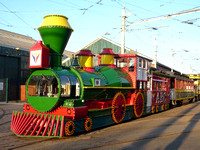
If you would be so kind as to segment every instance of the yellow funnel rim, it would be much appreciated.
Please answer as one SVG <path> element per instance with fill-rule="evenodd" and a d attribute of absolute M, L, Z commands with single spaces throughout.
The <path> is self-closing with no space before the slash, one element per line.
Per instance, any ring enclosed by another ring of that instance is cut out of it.
<path fill-rule="evenodd" d="M 58 26 L 68 28 L 73 30 L 69 24 L 67 20 L 69 19 L 65 16 L 61 15 L 54 14 L 52 15 L 48 15 L 44 16 L 44 19 L 42 23 L 38 29 L 42 27 L 60 27 Z"/>

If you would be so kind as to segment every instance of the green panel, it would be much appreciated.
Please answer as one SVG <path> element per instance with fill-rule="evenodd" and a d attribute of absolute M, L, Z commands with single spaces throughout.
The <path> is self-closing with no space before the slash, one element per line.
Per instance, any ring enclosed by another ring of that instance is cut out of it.
<path fill-rule="evenodd" d="M 123 87 L 131 87 L 131 86 L 130 82 L 125 78 L 127 78 L 127 74 L 125 73 L 120 69 L 115 69 L 115 70 L 120 78 L 122 86 Z"/>
<path fill-rule="evenodd" d="M 75 75 L 69 71 L 71 70 L 69 69 L 61 69 L 63 70 L 59 70 L 55 72 L 59 75 L 63 75 L 70 76 Z"/>
<path fill-rule="evenodd" d="M 68 99 L 64 101 L 63 106 L 64 107 L 78 107 L 85 106 L 83 102 L 82 103 L 81 99 Z"/>
<path fill-rule="evenodd" d="M 129 81 L 127 79 L 120 77 L 121 83 L 123 88 L 124 87 L 130 87 L 131 85 Z"/>
<path fill-rule="evenodd" d="M 79 82 L 80 80 L 80 84 L 81 92 L 80 99 L 82 99 L 84 94 L 83 83 L 83 81 L 80 75 L 77 71 L 78 70 L 76 70 L 72 68 L 70 68 L 70 70 L 77 78 L 78 76 Z"/>
<path fill-rule="evenodd" d="M 57 97 L 49 97 L 35 96 L 31 96 L 27 95 L 28 100 L 29 104 L 31 104 L 32 107 L 37 110 L 43 112 L 49 111 L 53 109 L 58 103 L 61 92 L 60 81 L 56 74 L 53 70 L 36 70 L 38 71 L 34 71 L 30 76 L 27 82 L 26 91 L 27 94 L 28 92 L 28 88 L 29 82 L 32 76 L 38 76 L 42 75 L 46 76 L 51 75 L 55 76 L 57 80 L 59 89 Z"/>
<path fill-rule="evenodd" d="M 106 80 L 102 74 L 100 73 L 94 72 L 96 73 L 87 72 L 83 70 L 79 69 L 81 70 L 77 70 L 79 73 L 83 81 L 84 86 L 93 86 L 93 81 L 91 80 L 96 79 L 100 79 L 101 85 L 102 86 L 107 86 L 107 84 Z"/>
<path fill-rule="evenodd" d="M 108 84 L 108 86 L 115 87 L 121 87 L 122 85 L 121 86 L 121 81 L 116 71 L 113 69 L 109 67 L 99 67 L 99 68 L 98 72 L 102 73 L 107 80 Z"/>
<path fill-rule="evenodd" d="M 97 100 L 104 100 L 113 99 L 116 94 L 116 93 L 120 92 L 126 95 L 126 93 L 127 93 L 131 90 L 125 89 L 109 89 L 101 88 L 97 89 L 95 88 L 93 89 L 84 89 L 84 95 L 83 99 L 86 101 Z"/>
<path fill-rule="evenodd" d="M 40 33 L 45 45 L 49 48 L 50 48 L 50 52 L 59 53 L 57 54 L 62 54 L 69 39 L 72 32 L 72 29 L 61 27 L 42 27 L 38 29 Z"/>

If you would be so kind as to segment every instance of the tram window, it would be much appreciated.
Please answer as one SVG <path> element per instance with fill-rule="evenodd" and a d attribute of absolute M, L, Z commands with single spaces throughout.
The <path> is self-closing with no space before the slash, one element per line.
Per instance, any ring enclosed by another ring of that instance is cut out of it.
<path fill-rule="evenodd" d="M 159 82 L 158 83 L 158 90 L 161 90 L 161 84 L 163 83 Z"/>
<path fill-rule="evenodd" d="M 139 66 L 141 69 L 143 65 L 143 61 L 140 57 L 139 59 Z"/>
<path fill-rule="evenodd" d="M 155 80 L 153 83 L 153 89 L 156 90 L 157 90 L 157 82 Z"/>
<path fill-rule="evenodd" d="M 58 84 L 57 80 L 55 76 L 46 76 L 43 75 L 39 76 L 32 76 L 29 82 L 28 89 L 28 95 L 31 96 L 36 96 L 53 97 L 57 97 L 58 91 Z"/>
<path fill-rule="evenodd" d="M 171 85 L 170 83 L 171 88 L 174 88 L 174 78 L 171 78 Z"/>
<path fill-rule="evenodd" d="M 171 85 L 169 83 L 169 79 L 167 85 L 167 89 L 168 91 L 171 87 L 170 88 Z"/>
<path fill-rule="evenodd" d="M 78 79 L 74 76 L 69 76 L 69 78 L 71 82 L 71 97 L 76 97 L 80 96 L 80 83 Z"/>
<path fill-rule="evenodd" d="M 121 58 L 117 60 L 117 67 L 127 67 L 127 59 L 122 58 L 124 59 Z"/>
<path fill-rule="evenodd" d="M 179 89 L 180 87 L 180 82 L 181 81 L 177 80 L 177 84 L 176 88 Z"/>
<path fill-rule="evenodd" d="M 151 82 L 148 78 L 147 87 L 147 89 L 150 90 L 151 88 Z"/>
<path fill-rule="evenodd" d="M 64 97 L 76 97 L 80 96 L 80 83 L 78 79 L 74 76 L 66 76 L 62 75 L 60 76 L 59 76 L 61 84 L 61 96 Z"/>
<path fill-rule="evenodd" d="M 65 97 L 69 97 L 70 95 L 71 90 L 70 87 L 70 81 L 68 77 L 66 76 L 59 76 L 61 84 L 61 96 Z"/>
<path fill-rule="evenodd" d="M 140 82 L 139 90 L 140 89 L 142 89 L 142 82 Z"/>
<path fill-rule="evenodd" d="M 162 90 L 166 90 L 166 83 L 164 81 L 162 84 Z"/>
<path fill-rule="evenodd" d="M 142 90 L 146 90 L 147 88 L 147 83 L 142 81 L 137 81 L 137 89 Z"/>
<path fill-rule="evenodd" d="M 135 63 L 134 58 L 130 58 L 129 61 L 129 71 L 134 72 L 134 61 Z"/>
<path fill-rule="evenodd" d="M 29 82 L 28 89 L 28 95 L 33 96 L 38 96 L 38 84 L 41 78 L 41 76 L 32 76 Z"/>
<path fill-rule="evenodd" d="M 147 82 L 143 82 L 143 89 L 146 90 L 147 90 Z"/>
<path fill-rule="evenodd" d="M 182 79 L 181 85 L 181 89 L 184 89 L 184 81 Z"/>
<path fill-rule="evenodd" d="M 146 70 L 147 66 L 147 61 L 145 60 L 143 60 L 143 68 L 145 68 Z"/>

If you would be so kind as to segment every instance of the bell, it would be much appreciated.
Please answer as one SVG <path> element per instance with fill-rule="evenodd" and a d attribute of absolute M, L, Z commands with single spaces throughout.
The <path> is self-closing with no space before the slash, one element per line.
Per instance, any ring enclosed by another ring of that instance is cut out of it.
<path fill-rule="evenodd" d="M 78 59 L 78 58 L 74 56 L 72 60 L 72 66 L 76 67 L 79 66 Z"/>

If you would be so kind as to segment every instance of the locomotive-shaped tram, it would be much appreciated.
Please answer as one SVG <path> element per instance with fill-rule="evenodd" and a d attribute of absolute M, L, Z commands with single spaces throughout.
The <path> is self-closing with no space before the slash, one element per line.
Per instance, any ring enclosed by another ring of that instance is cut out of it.
<path fill-rule="evenodd" d="M 193 81 L 185 77 L 176 75 L 171 75 L 151 70 L 150 65 L 150 60 L 144 57 L 134 54 L 114 54 L 111 48 L 104 48 L 98 57 L 98 66 L 93 67 L 93 55 L 90 50 L 81 50 L 77 55 L 79 62 L 78 66 L 65 67 L 61 66 L 61 60 L 62 54 L 73 30 L 70 26 L 65 16 L 57 15 L 46 15 L 41 25 L 38 29 L 44 42 L 44 46 L 40 40 L 30 49 L 30 67 L 34 70 L 28 79 L 26 89 L 28 104 L 24 104 L 23 112 L 13 111 L 11 125 L 11 129 L 17 136 L 52 136 L 61 137 L 95 129 L 135 118 L 138 118 L 144 115 L 167 110 L 171 104 L 176 104 L 181 105 L 184 100 L 194 100 L 194 86 Z"/>

